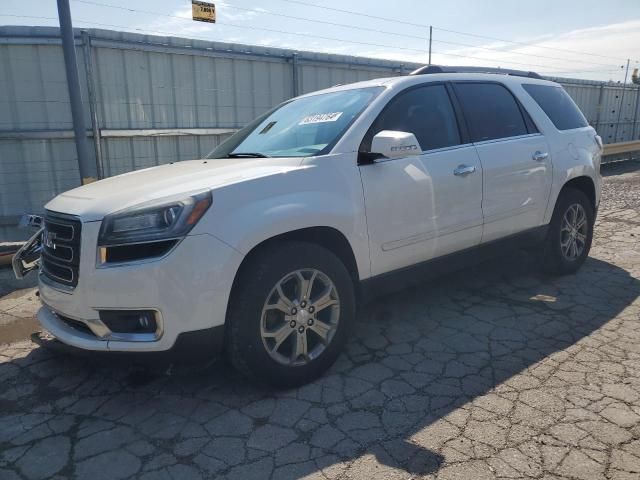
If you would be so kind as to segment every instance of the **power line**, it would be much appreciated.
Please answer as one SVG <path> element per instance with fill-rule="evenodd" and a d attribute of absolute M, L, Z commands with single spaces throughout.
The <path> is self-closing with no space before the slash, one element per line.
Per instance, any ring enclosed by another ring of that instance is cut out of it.
<path fill-rule="evenodd" d="M 58 17 L 53 17 L 35 16 L 25 15 L 5 14 L 0 14 L 0 17 L 22 18 L 36 19 L 45 20 L 58 20 Z"/>
<path fill-rule="evenodd" d="M 76 2 L 117 9 L 178 19 L 184 21 L 191 21 L 191 19 L 175 15 L 132 8 L 88 0 L 73 0 Z M 467 58 L 476 60 L 525 66 L 530 67 L 552 68 L 555 66 L 551 66 L 506 60 L 497 60 L 474 56 L 442 52 L 431 52 L 436 54 L 454 56 L 460 58 Z M 363 45 L 397 49 L 424 53 L 424 49 L 420 49 L 367 42 L 348 40 L 332 37 L 313 35 L 317 38 Z M 313 21 L 317 21 L 299 17 L 262 11 L 262 10 L 251 9 L 239 7 L 233 7 L 241 10 L 259 13 L 270 13 L 274 15 L 302 20 Z M 254 29 L 277 33 L 302 36 L 308 37 L 306 34 L 302 34 L 263 27 L 250 27 Z M 363 27 L 355 27 L 348 25 L 322 21 L 318 20 L 319 23 L 329 24 L 342 27 L 364 29 L 368 31 L 375 31 L 379 33 L 395 33 L 390 32 L 380 31 Z M 434 40 L 435 42 L 449 44 L 472 47 L 488 50 L 488 48 L 459 43 Z M 246 26 L 223 22 L 217 22 L 217 24 L 229 26 L 236 28 L 247 28 Z M 399 35 L 426 40 L 426 37 L 399 34 Z M 604 66 L 611 67 L 611 64 L 600 64 L 593 62 L 587 62 L 577 61 L 580 63 L 593 63 Z M 513 54 L 528 55 L 528 54 L 513 52 L 507 52 L 507 54 Z M 562 61 L 568 60 L 554 57 L 545 57 Z"/>
<path fill-rule="evenodd" d="M 229 8 L 237 10 L 303 21 L 364 31 L 380 34 L 390 35 L 427 41 L 428 37 L 371 28 L 334 22 L 323 20 L 313 19 L 259 9 L 241 7 L 234 5 L 224 4 L 225 8 Z M 433 42 L 437 43 L 468 47 L 512 55 L 530 56 L 538 58 L 543 58 L 568 62 L 598 65 L 611 67 L 611 64 L 605 64 L 597 62 L 548 56 L 536 54 L 513 51 L 506 52 L 500 49 L 470 44 L 433 39 Z M 108 5 L 88 0 L 73 0 L 76 2 L 104 6 L 110 6 Z M 179 16 L 175 18 L 184 18 Z"/>
<path fill-rule="evenodd" d="M 430 39 L 425 36 L 414 35 L 371 28 L 334 22 L 323 20 L 313 19 L 259 9 L 241 7 L 229 4 L 224 4 L 224 7 L 242 11 L 250 12 L 279 17 L 328 25 L 382 34 L 391 35 L 422 40 L 426 41 Z M 460 46 L 469 47 L 491 51 L 495 51 L 512 55 L 521 55 L 578 63 L 585 63 L 610 67 L 612 64 L 606 64 L 590 61 L 547 56 L 543 55 L 513 51 L 506 52 L 500 49 L 470 44 L 433 39 L 433 42 L 438 43 Z M 98 5 L 105 5 L 103 4 L 87 0 L 73 0 L 77 2 Z"/>
<path fill-rule="evenodd" d="M 428 25 L 415 23 L 410 22 L 397 19 L 393 19 L 386 17 L 377 16 L 360 12 L 356 12 L 354 11 L 321 5 L 319 5 L 299 0 L 280 0 L 282 1 L 318 8 L 344 13 L 356 15 L 363 17 L 386 21 L 391 22 L 422 28 L 428 28 Z"/>
<path fill-rule="evenodd" d="M 485 61 L 486 62 L 493 62 L 499 64 L 507 63 L 508 64 L 520 65 L 530 67 L 539 67 L 547 69 L 557 67 L 556 65 L 544 65 L 512 61 L 491 59 L 460 54 L 458 54 L 447 52 L 441 52 L 433 51 L 432 53 L 441 55 L 452 56 L 460 58 L 466 58 Z"/>
<path fill-rule="evenodd" d="M 460 54 L 432 51 L 433 54 L 478 60 L 485 62 L 494 62 L 498 64 L 511 64 L 529 67 L 554 68 L 552 66 L 504 60 L 497 60 Z M 333 41 L 385 48 L 391 48 L 422 53 L 426 53 L 424 49 L 420 49 L 367 42 L 348 40 L 332 37 L 313 35 L 316 38 Z M 171 32 L 159 30 L 144 29 L 122 25 L 102 23 L 83 19 L 76 19 L 76 22 L 82 22 L 86 24 L 115 28 L 133 30 L 143 32 L 174 36 L 176 32 Z M 136 12 L 168 17 L 191 22 L 191 19 L 174 15 L 135 9 L 113 5 L 105 4 L 99 4 L 102 6 Z M 281 30 L 252 26 L 251 29 L 255 30 L 259 30 L 288 35 L 308 37 L 306 33 L 289 32 Z M 54 17 L 29 16 L 21 15 L 10 15 L 0 14 L 0 16 L 52 20 L 58 20 Z M 229 23 L 217 22 L 218 24 L 234 28 L 245 29 L 250 27 Z M 210 38 L 189 34 L 193 38 L 211 41 Z"/>
<path fill-rule="evenodd" d="M 463 43 L 433 39 L 433 43 L 438 43 L 461 46 L 501 53 L 512 55 L 521 55 L 547 59 L 557 60 L 565 62 L 572 62 L 577 63 L 598 65 L 608 67 L 612 67 L 612 64 L 605 64 L 597 62 L 572 59 L 568 59 L 535 54 L 533 53 L 528 53 L 513 51 L 503 51 L 496 48 L 486 47 Z"/>
<path fill-rule="evenodd" d="M 428 40 L 428 37 L 388 31 L 340 23 L 301 17 L 258 9 L 240 7 L 235 5 L 225 4 L 225 8 L 258 13 L 268 15 L 323 24 L 377 33 L 379 33 L 423 40 Z M 557 60 L 580 63 L 586 63 L 604 66 L 611 66 L 611 64 L 606 64 L 590 61 L 546 56 L 537 54 L 512 51 L 505 52 L 497 48 L 433 39 L 433 42 L 468 47 L 517 55 L 522 55 Z M 486 37 L 460 32 L 433 27 L 437 30 L 495 40 L 493 37 Z M 499 41 L 529 46 L 539 47 L 538 45 L 504 40 Z M 559 49 L 548 47 L 541 47 L 573 53 L 581 53 L 570 50 Z M 85 0 L 73 0 L 78 2 L 85 3 L 98 4 L 97 3 Z M 359 14 L 364 16 L 368 16 L 379 19 L 384 19 L 381 17 L 372 16 L 365 14 Z M 426 28 L 428 26 L 409 23 L 408 24 Z M 335 9 L 346 13 L 351 11 Z M 330 8 L 323 6 L 316 6 L 319 8 Z M 587 55 L 596 55 L 589 53 L 583 53 Z M 614 58 L 612 57 L 601 56 L 604 58 Z M 388 21 L 397 21 L 388 19 Z"/>
<path fill-rule="evenodd" d="M 329 25 L 391 35 L 417 39 L 427 41 L 428 37 L 380 30 L 370 28 L 300 17 L 262 10 L 240 7 L 226 4 L 225 7 L 234 9 Z M 599 65 L 609 67 L 613 65 L 589 61 L 546 56 L 537 54 L 512 51 L 505 52 L 495 48 L 481 46 L 457 42 L 434 39 L 435 43 L 447 44 L 497 52 L 508 55 L 530 56 L 568 62 Z M 501 39 L 452 30 L 433 27 L 437 30 L 480 38 L 521 45 L 595 56 L 606 58 L 614 58 L 601 55 L 575 51 Z M 419 24 L 341 9 L 323 6 L 297 0 L 280 0 L 287 2 L 294 3 L 377 19 L 425 28 L 429 27 L 423 24 Z M 74 0 L 76 2 L 143 13 L 185 20 L 189 19 L 175 15 L 141 10 L 86 0 Z M 439 54 L 492 62 L 548 68 L 553 68 L 553 66 L 535 64 L 505 60 L 496 60 L 473 56 L 442 52 L 432 52 Z M 398 49 L 423 53 L 423 49 L 413 49 L 413 48 L 339 39 L 332 37 L 315 36 L 319 38 L 363 45 Z M 307 35 L 260 27 L 251 28 L 277 33 L 293 35 Z M 246 28 L 243 26 L 229 23 L 219 22 L 219 24 L 237 28 Z M 4 15 L 7 16 L 22 17 L 17 15 Z M 122 26 L 118 28 L 132 28 L 126 26 Z M 21 16 L 25 18 L 35 18 L 27 16 Z"/>
<path fill-rule="evenodd" d="M 368 14 L 360 12 L 321 5 L 316 4 L 300 0 L 280 0 L 280 1 L 318 8 L 365 17 L 384 21 L 402 24 L 422 28 L 429 28 L 429 25 L 421 24 L 385 17 Z M 618 60 L 618 58 L 612 56 L 608 56 L 586 52 L 582 52 L 554 47 L 549 47 L 537 44 L 508 40 L 474 34 L 453 30 L 434 27 L 434 29 L 447 32 L 452 33 L 486 39 L 508 43 L 560 51 L 576 54 L 586 55 Z"/>
<path fill-rule="evenodd" d="M 382 34 L 390 35 L 427 41 L 428 37 L 377 29 L 322 20 L 306 18 L 302 17 L 259 9 L 241 7 L 228 4 L 224 4 L 225 8 L 229 8 L 237 10 L 268 15 L 297 20 L 358 30 Z M 468 47 L 512 55 L 530 56 L 538 58 L 543 58 L 568 62 L 599 65 L 609 67 L 613 66 L 610 64 L 606 64 L 590 61 L 547 56 L 543 55 L 513 51 L 504 52 L 500 49 L 457 42 L 434 39 L 433 42 L 437 43 Z M 117 8 L 159 15 L 164 15 L 171 18 L 186 19 L 179 16 L 138 10 L 89 0 L 73 0 L 74 2 L 113 8 Z M 217 22 L 221 24 L 225 23 Z"/>
<path fill-rule="evenodd" d="M 224 3 L 223 7 L 243 11 L 268 15 L 297 20 L 305 21 L 322 24 L 359 30 L 397 36 L 422 40 L 427 40 L 427 37 L 383 30 L 339 23 L 329 21 L 314 19 L 273 12 L 265 10 L 241 7 Z M 118 6 L 87 0 L 73 0 L 74 2 L 114 8 L 120 8 L 132 11 L 137 11 L 127 7 Z M 174 15 L 166 14 L 166 16 L 181 19 L 186 18 Z M 156 13 L 152 12 L 145 12 L 148 13 Z"/>
<path fill-rule="evenodd" d="M 517 41 L 501 39 L 499 38 L 469 33 L 453 30 L 434 27 L 434 29 L 446 32 L 451 33 L 479 38 L 524 46 L 560 51 L 574 54 L 585 55 L 617 60 L 621 59 L 612 56 L 602 55 L 589 52 L 576 51 L 557 47 L 549 47 L 534 43 L 521 42 Z M 290 0 L 281 0 L 285 2 Z"/>
<path fill-rule="evenodd" d="M 90 20 L 76 18 L 75 22 L 81 22 L 85 24 L 145 32 L 171 36 L 175 36 L 175 32 L 147 29 L 122 25 L 97 22 Z M 422 53 L 426 53 L 424 49 L 419 49 L 381 44 L 346 40 L 334 37 L 327 37 L 314 35 L 315 38 L 364 45 L 413 51 Z M 250 27 L 250 29 L 267 31 L 275 33 L 308 37 L 310 35 L 305 33 L 290 32 L 260 27 Z M 32 19 L 51 20 L 59 20 L 55 17 L 0 14 L 0 17 L 28 18 Z M 190 21 L 190 19 L 171 15 L 114 6 L 109 6 L 115 8 L 120 8 L 136 12 L 172 17 L 183 20 Z M 249 27 L 235 24 L 217 22 L 218 24 L 235 28 L 247 29 Z M 190 38 L 202 39 L 212 41 L 212 38 L 189 34 Z"/>
<path fill-rule="evenodd" d="M 122 6 L 85 0 L 72 0 L 76 2 L 117 9 L 126 10 L 132 12 L 144 13 L 148 14 L 173 18 L 184 21 L 193 22 L 190 18 L 183 17 L 176 15 L 169 14 L 145 10 L 141 10 Z M 424 53 L 424 49 L 405 47 L 374 43 L 348 40 L 332 37 L 319 36 L 314 34 L 315 38 L 351 43 L 369 46 L 373 46 L 387 48 L 392 48 L 417 52 Z M 216 23 L 220 25 L 230 26 L 235 28 L 260 30 L 275 33 L 303 36 L 308 37 L 308 34 L 284 31 L 275 29 L 271 29 L 264 27 L 248 27 L 245 25 L 239 25 L 231 23 L 217 21 Z M 122 26 L 119 28 L 128 28 L 130 27 Z"/>

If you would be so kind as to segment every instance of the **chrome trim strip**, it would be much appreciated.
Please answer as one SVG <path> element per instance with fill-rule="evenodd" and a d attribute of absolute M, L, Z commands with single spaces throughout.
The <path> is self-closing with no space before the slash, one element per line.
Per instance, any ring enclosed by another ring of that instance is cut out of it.
<path fill-rule="evenodd" d="M 46 283 L 52 287 L 62 291 L 69 292 L 76 288 L 78 281 L 80 267 L 79 263 L 77 264 L 82 247 L 82 222 L 77 216 L 45 209 L 45 214 L 43 221 L 45 229 L 43 233 L 56 229 L 67 229 L 59 235 L 56 231 L 56 247 L 60 249 L 65 249 L 71 252 L 71 258 L 69 259 L 58 256 L 56 250 L 44 246 L 42 251 L 41 274 L 41 278 L 46 277 L 51 281 Z M 62 269 L 70 273 L 68 277 L 61 276 L 46 268 L 46 263 Z M 46 229 L 47 224 L 51 226 L 51 230 Z M 65 231 L 71 235 L 64 235 Z"/>
<path fill-rule="evenodd" d="M 53 313 L 58 321 L 67 324 L 59 316 L 66 317 L 72 320 L 85 324 L 95 336 L 97 340 L 106 341 L 145 342 L 151 342 L 160 340 L 164 332 L 164 324 L 161 312 L 155 308 L 107 308 L 93 309 L 98 312 L 101 310 L 115 310 L 138 311 L 154 311 L 157 328 L 154 333 L 116 333 L 111 331 L 99 318 L 85 319 L 57 311 L 49 305 L 44 302 L 41 303 Z"/>
<path fill-rule="evenodd" d="M 110 244 L 104 245 L 98 244 L 99 247 L 104 247 L 109 248 L 113 247 L 128 246 L 142 245 L 170 241 L 174 241 L 181 240 L 185 238 L 185 236 L 180 236 L 178 237 L 170 237 L 159 239 L 151 240 L 136 242 L 129 242 L 114 244 Z"/>
<path fill-rule="evenodd" d="M 164 332 L 164 323 L 162 314 L 157 308 L 147 307 L 126 308 L 120 307 L 114 307 L 100 308 L 92 307 L 97 311 L 119 310 L 132 311 L 153 311 L 155 315 L 156 325 L 156 331 L 153 333 L 125 333 L 111 332 L 106 325 L 103 324 L 105 328 L 109 331 L 107 339 L 111 341 L 138 342 L 150 342 L 160 340 Z"/>
<path fill-rule="evenodd" d="M 75 277 L 73 269 L 70 267 L 65 265 L 61 265 L 49 259 L 44 259 L 42 262 L 41 269 L 45 275 L 52 277 L 63 282 L 68 282 L 73 283 Z M 45 262 L 49 262 L 54 265 L 60 268 L 65 268 L 71 272 L 71 279 L 66 279 L 55 274 L 48 270 L 45 265 Z"/>
<path fill-rule="evenodd" d="M 67 242 L 71 242 L 74 241 L 75 237 L 75 229 L 74 225 L 61 223 L 54 221 L 50 220 L 50 217 L 45 217 L 45 230 L 47 230 L 46 228 L 46 224 L 49 223 L 49 224 L 58 225 L 62 227 L 71 228 L 71 236 L 70 238 L 62 237 L 58 237 L 56 233 L 56 239 Z"/>
<path fill-rule="evenodd" d="M 464 148 L 472 147 L 474 143 L 464 143 L 466 144 L 451 145 L 453 146 L 444 147 L 436 149 L 426 150 L 425 149 L 422 153 L 423 155 L 427 155 L 432 154 L 456 150 Z"/>
<path fill-rule="evenodd" d="M 65 213 L 46 209 L 44 218 L 51 218 L 59 220 L 75 221 L 79 223 L 82 223 L 80 219 L 77 215 L 73 214 Z"/>
<path fill-rule="evenodd" d="M 58 261 L 72 263 L 74 259 L 74 250 L 72 246 L 60 244 L 56 244 L 56 249 L 52 249 L 48 247 L 45 245 L 43 245 L 44 251 L 49 255 L 53 257 Z M 70 259 L 66 259 L 52 254 L 51 250 L 55 251 L 59 249 L 66 249 L 71 251 L 71 255 Z"/>
<path fill-rule="evenodd" d="M 462 225 L 453 226 L 445 230 L 441 230 L 421 233 L 413 236 L 387 242 L 381 245 L 381 249 L 384 251 L 388 251 L 408 246 L 451 234 L 460 232 L 465 230 L 482 226 L 482 222 L 478 222 L 470 225 L 460 226 Z"/>
<path fill-rule="evenodd" d="M 529 138 L 538 137 L 544 136 L 540 133 L 532 133 L 530 134 L 520 135 L 516 136 L 500 138 L 496 139 L 486 140 L 477 142 L 473 142 L 473 145 L 477 146 L 481 146 L 487 144 L 499 143 Z"/>
<path fill-rule="evenodd" d="M 91 330 L 95 335 L 101 339 L 107 340 L 111 332 L 107 326 L 99 319 L 89 319 L 84 322 Z"/>
<path fill-rule="evenodd" d="M 473 147 L 475 145 L 472 143 L 464 143 L 466 144 L 461 144 L 429 150 L 424 150 L 420 153 L 414 155 L 410 155 L 401 157 L 391 158 L 384 157 L 373 161 L 377 164 L 382 163 L 386 163 L 391 161 L 400 160 L 406 159 L 414 157 L 419 157 L 431 155 L 445 152 L 457 150 L 465 148 Z"/>
<path fill-rule="evenodd" d="M 519 215 L 523 214 L 528 213 L 535 210 L 535 208 L 538 204 L 534 202 L 523 206 L 519 206 L 496 214 L 488 215 L 484 216 L 484 223 L 485 225 Z"/>
<path fill-rule="evenodd" d="M 112 247 L 111 245 L 107 246 L 98 246 L 96 250 L 96 268 L 99 269 L 114 268 L 132 266 L 140 265 L 155 262 L 164 259 L 174 251 L 180 243 L 185 239 L 186 237 L 181 237 L 169 238 L 165 240 L 115 245 L 112 246 L 122 246 L 155 243 L 167 241 L 173 241 L 176 243 L 166 252 L 159 256 L 150 257 L 142 259 L 116 262 L 101 262 L 100 249 L 103 248 L 108 248 Z"/>

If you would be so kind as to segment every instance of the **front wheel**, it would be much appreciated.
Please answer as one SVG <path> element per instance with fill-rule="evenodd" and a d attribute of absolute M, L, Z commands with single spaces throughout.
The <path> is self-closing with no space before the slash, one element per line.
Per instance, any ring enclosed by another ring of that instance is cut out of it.
<path fill-rule="evenodd" d="M 287 242 L 266 247 L 255 255 L 244 265 L 234 286 L 227 315 L 227 350 L 232 362 L 237 369 L 255 379 L 276 386 L 294 386 L 309 382 L 322 374 L 337 358 L 346 340 L 349 327 L 355 316 L 355 299 L 353 282 L 345 266 L 333 253 L 318 245 L 300 242 Z"/>
<path fill-rule="evenodd" d="M 573 273 L 581 267 L 589 253 L 592 241 L 595 216 L 592 204 L 583 192 L 569 187 L 561 193 L 557 201 L 543 250 L 543 268 L 549 273 L 558 275 Z"/>

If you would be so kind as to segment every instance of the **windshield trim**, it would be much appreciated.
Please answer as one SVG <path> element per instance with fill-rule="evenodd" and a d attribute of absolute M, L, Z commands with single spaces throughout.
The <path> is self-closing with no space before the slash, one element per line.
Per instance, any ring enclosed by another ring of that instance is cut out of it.
<path fill-rule="evenodd" d="M 219 145 L 205 157 L 209 159 L 230 158 L 235 158 L 230 156 L 239 145 L 268 117 L 281 108 L 290 103 L 307 98 L 319 95 L 327 95 L 335 92 L 318 91 L 316 94 L 309 94 L 287 100 L 278 105 L 259 116 Z M 373 94 L 369 99 L 355 115 L 335 137 L 332 141 L 319 151 L 311 155 L 269 155 L 268 158 L 282 158 L 313 157 L 327 155 L 344 136 L 354 123 L 371 104 L 385 89 L 382 85 L 339 90 L 342 92 L 352 90 L 374 90 Z M 228 143 L 229 143 L 225 149 L 221 149 Z M 220 149 L 219 155 L 215 153 Z"/>

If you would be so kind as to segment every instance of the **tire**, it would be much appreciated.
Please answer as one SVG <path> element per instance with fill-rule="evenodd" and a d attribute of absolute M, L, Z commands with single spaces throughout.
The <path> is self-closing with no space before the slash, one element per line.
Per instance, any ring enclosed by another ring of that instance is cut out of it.
<path fill-rule="evenodd" d="M 356 308 L 354 282 L 347 269 L 337 256 L 323 247 L 305 242 L 290 241 L 267 246 L 251 256 L 242 267 L 233 289 L 227 313 L 227 328 L 226 349 L 231 362 L 238 370 L 256 381 L 278 387 L 291 387 L 308 383 L 323 374 L 336 360 L 345 344 L 350 326 L 354 322 Z M 306 299 L 301 291 L 310 284 L 310 293 Z M 318 332 L 324 333 L 324 339 Z"/>
<path fill-rule="evenodd" d="M 542 249 L 542 267 L 545 272 L 554 275 L 562 275 L 574 273 L 580 268 L 588 256 L 592 242 L 595 217 L 593 206 L 586 195 L 582 191 L 572 188 L 566 188 L 561 193 L 557 201 L 547 235 Z M 578 229 L 572 228 L 578 224 L 582 224 L 580 218 L 584 218 L 584 226 Z M 572 224 L 572 218 L 577 218 L 577 224 Z M 574 251 L 572 238 L 576 238 Z"/>

